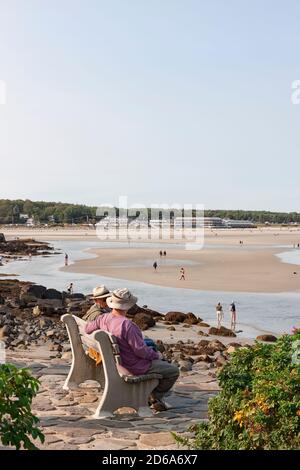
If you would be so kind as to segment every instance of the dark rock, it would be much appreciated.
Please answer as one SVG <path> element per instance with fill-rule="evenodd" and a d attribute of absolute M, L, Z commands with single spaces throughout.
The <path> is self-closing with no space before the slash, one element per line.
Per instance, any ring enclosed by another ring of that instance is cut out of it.
<path fill-rule="evenodd" d="M 62 294 L 58 290 L 49 288 L 51 289 L 47 289 L 44 295 L 44 298 L 47 299 L 54 299 L 61 300 L 62 298 Z"/>
<path fill-rule="evenodd" d="M 205 336 L 208 337 L 209 335 L 201 330 L 199 330 L 197 334 L 201 336 Z"/>
<path fill-rule="evenodd" d="M 186 314 L 181 312 L 169 311 L 165 316 L 165 320 L 168 321 L 172 321 L 183 322 L 186 318 Z"/>
<path fill-rule="evenodd" d="M 223 351 L 227 348 L 226 347 L 224 344 L 217 340 L 212 340 L 214 341 L 210 341 L 208 346 L 211 354 L 217 351 Z"/>
<path fill-rule="evenodd" d="M 164 316 L 158 312 L 145 307 L 140 307 L 137 304 L 130 308 L 126 314 L 127 317 L 132 318 L 136 315 L 140 313 L 142 313 L 146 314 L 151 317 L 155 319 L 158 317 L 162 318 Z"/>
<path fill-rule="evenodd" d="M 69 293 L 68 297 L 71 299 L 77 300 L 79 299 L 83 299 L 81 300 L 85 299 L 85 295 L 81 293 L 75 293 L 70 295 Z"/>
<path fill-rule="evenodd" d="M 187 372 L 192 370 L 192 363 L 188 360 L 182 360 L 184 361 L 179 361 L 178 365 L 179 367 L 180 372 Z"/>
<path fill-rule="evenodd" d="M 222 325 L 219 329 L 215 327 L 211 327 L 208 332 L 211 335 L 229 337 L 236 337 L 236 334 L 231 330 L 223 326 Z"/>
<path fill-rule="evenodd" d="M 203 327 L 210 327 L 210 325 L 204 322 L 200 321 L 198 324 L 198 326 Z"/>
<path fill-rule="evenodd" d="M 5 243 L 6 241 L 5 237 L 3 233 L 0 233 L 0 241 L 1 243 Z"/>
<path fill-rule="evenodd" d="M 213 362 L 213 358 L 211 357 L 207 354 L 201 354 L 203 355 L 200 355 L 195 359 L 195 363 L 200 362 L 204 362 L 211 363 Z"/>
<path fill-rule="evenodd" d="M 139 313 L 135 315 L 133 319 L 133 322 L 137 324 L 137 325 L 142 331 L 146 330 L 150 327 L 156 326 L 155 325 L 155 321 L 152 317 L 147 314 L 143 313 Z"/>
<path fill-rule="evenodd" d="M 44 296 L 47 290 L 46 287 L 45 287 L 41 285 L 31 285 L 27 287 L 26 293 L 36 298 L 41 299 L 45 298 Z"/>
<path fill-rule="evenodd" d="M 176 330 L 174 326 L 170 326 L 166 328 L 168 329 L 167 330 L 173 331 L 177 331 Z"/>
<path fill-rule="evenodd" d="M 188 313 L 185 318 L 184 321 L 184 323 L 191 325 L 197 324 L 199 323 L 199 319 L 192 313 Z"/>
<path fill-rule="evenodd" d="M 164 344 L 161 340 L 157 340 L 156 342 L 157 348 L 160 351 L 158 352 L 164 353 L 166 350 L 166 348 Z"/>
<path fill-rule="evenodd" d="M 260 335 L 256 337 L 256 340 L 267 342 L 276 342 L 277 340 L 277 339 L 274 335 L 266 334 L 264 335 Z"/>
<path fill-rule="evenodd" d="M 219 353 L 217 357 L 216 358 L 215 364 L 219 367 L 220 367 L 224 366 L 227 362 L 226 358 L 221 354 L 223 353 Z"/>

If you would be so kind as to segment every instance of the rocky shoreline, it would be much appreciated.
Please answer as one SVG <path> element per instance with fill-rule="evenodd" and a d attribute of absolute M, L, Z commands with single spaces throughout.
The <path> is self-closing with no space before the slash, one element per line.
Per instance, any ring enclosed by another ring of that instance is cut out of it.
<path fill-rule="evenodd" d="M 49 450 L 53 449 L 126 450 L 154 449 L 169 450 L 178 448 L 172 436 L 171 431 L 184 436 L 193 435 L 191 427 L 208 418 L 208 400 L 219 392 L 217 375 L 220 368 L 229 361 L 232 353 L 239 348 L 252 346 L 235 338 L 235 334 L 225 328 L 217 330 L 192 313 L 174 312 L 161 313 L 144 306 L 134 306 L 127 314 L 149 337 L 154 339 L 166 360 L 177 364 L 180 370 L 180 376 L 167 400 L 171 408 L 165 412 L 157 413 L 151 418 L 140 418 L 130 409 L 119 410 L 113 418 L 96 420 L 91 417 L 95 411 L 101 392 L 99 384 L 89 380 L 76 390 L 64 391 L 62 387 L 69 370 L 72 356 L 70 345 L 65 327 L 60 318 L 62 314 L 69 313 L 82 317 L 93 302 L 92 298 L 81 293 L 72 295 L 29 282 L 6 279 L 0 281 L 0 340 L 5 343 L 6 361 L 14 363 L 19 367 L 28 367 L 41 383 L 40 390 L 34 400 L 32 410 L 39 418 L 46 440 L 43 445 L 38 444 L 39 448 Z M 224 337 L 216 337 L 216 332 Z"/>
<path fill-rule="evenodd" d="M 0 233 L 0 254 L 1 258 L 0 265 L 3 265 L 3 261 L 8 262 L 12 260 L 16 260 L 24 257 L 39 256 L 48 256 L 54 252 L 54 248 L 46 242 L 37 241 L 31 238 L 21 239 L 17 238 L 10 240 L 6 240 L 4 234 Z"/>
<path fill-rule="evenodd" d="M 14 280 L 6 279 L 0 281 L 0 340 L 5 342 L 6 349 L 12 349 L 25 350 L 33 345 L 38 346 L 48 344 L 50 351 L 56 351 L 56 358 L 71 359 L 70 346 L 66 330 L 60 318 L 63 314 L 68 313 L 82 317 L 93 303 L 91 296 L 86 296 L 80 293 L 71 294 L 31 283 Z M 212 368 L 222 366 L 229 358 L 231 353 L 246 344 L 235 340 L 236 334 L 225 327 L 218 329 L 207 324 L 200 318 L 191 313 L 176 312 L 172 311 L 165 314 L 152 310 L 146 306 L 140 307 L 136 305 L 128 313 L 128 317 L 150 336 L 153 334 L 160 350 L 168 361 L 177 363 L 182 371 L 191 371 L 199 362 L 207 365 L 202 367 Z M 175 341 L 173 335 L 180 327 L 182 339 Z M 189 339 L 194 336 L 199 337 L 199 341 Z M 217 337 L 224 337 L 223 343 Z"/>

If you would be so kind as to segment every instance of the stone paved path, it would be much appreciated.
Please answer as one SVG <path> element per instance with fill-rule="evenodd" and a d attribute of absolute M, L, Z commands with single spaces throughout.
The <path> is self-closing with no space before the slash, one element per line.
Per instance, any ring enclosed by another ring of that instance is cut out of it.
<path fill-rule="evenodd" d="M 165 412 L 155 414 L 149 418 L 140 418 L 132 410 L 124 409 L 117 413 L 114 418 L 97 420 L 92 418 L 98 403 L 100 390 L 97 382 L 87 381 L 74 391 L 64 391 L 62 387 L 69 369 L 69 364 L 61 359 L 51 358 L 48 352 L 39 350 L 37 355 L 37 351 L 16 351 L 8 355 L 7 361 L 23 366 L 30 367 L 34 375 L 39 378 L 41 384 L 39 392 L 33 403 L 33 411 L 40 419 L 40 423 L 46 437 L 44 445 L 38 444 L 38 448 L 52 450 L 66 449 L 117 450 L 126 449 L 165 450 L 178 448 L 170 432 L 187 433 L 188 427 L 207 419 L 207 407 L 208 399 L 217 393 L 218 387 L 213 369 L 206 369 L 203 364 L 199 363 L 199 368 L 181 375 L 172 393 L 167 401 L 173 407 Z"/>

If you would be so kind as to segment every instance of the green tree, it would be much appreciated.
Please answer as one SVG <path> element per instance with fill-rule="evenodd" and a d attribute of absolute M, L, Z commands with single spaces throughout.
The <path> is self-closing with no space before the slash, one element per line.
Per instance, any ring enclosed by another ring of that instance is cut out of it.
<path fill-rule="evenodd" d="M 195 434 L 194 439 L 183 439 L 179 436 L 175 436 L 176 441 L 193 449 L 234 450 L 281 450 L 300 449 L 300 335 L 298 331 L 295 335 L 285 335 L 279 339 L 275 345 L 257 343 L 251 348 L 241 348 L 233 354 L 231 360 L 219 373 L 220 393 L 209 402 L 209 423 L 199 423 L 194 430 Z"/>
<path fill-rule="evenodd" d="M 11 364 L 2 364 L 0 367 L 0 439 L 4 445 L 10 445 L 14 446 L 18 449 L 22 448 L 30 450 L 37 449 L 36 445 L 32 442 L 31 438 L 34 440 L 39 439 L 43 444 L 44 440 L 44 436 L 42 432 L 38 427 L 38 419 L 31 411 L 32 400 L 39 388 L 39 381 L 33 377 L 27 369 L 19 369 L 15 366 Z"/>

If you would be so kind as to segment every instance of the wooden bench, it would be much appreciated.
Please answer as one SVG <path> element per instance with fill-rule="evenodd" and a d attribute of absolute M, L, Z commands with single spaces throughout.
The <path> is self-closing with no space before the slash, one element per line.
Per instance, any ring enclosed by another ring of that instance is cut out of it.
<path fill-rule="evenodd" d="M 111 417 L 118 408 L 125 407 L 129 407 L 135 409 L 141 417 L 152 416 L 152 412 L 148 404 L 149 395 L 159 383 L 159 379 L 163 377 L 158 374 L 148 374 L 140 376 L 125 375 L 121 375 L 118 369 L 118 365 L 121 365 L 121 361 L 119 349 L 116 338 L 108 333 L 98 330 L 90 335 L 85 333 L 86 322 L 78 317 L 69 314 L 65 314 L 60 318 L 65 324 L 67 329 L 70 341 L 72 353 L 72 364 L 67 378 L 63 387 L 66 390 L 76 387 L 86 380 L 95 380 L 99 382 L 103 390 L 103 393 L 94 416 L 94 418 L 98 418 Z M 90 347 L 99 352 L 102 358 L 102 362 L 97 366 L 95 361 L 87 355 L 87 349 Z"/>

